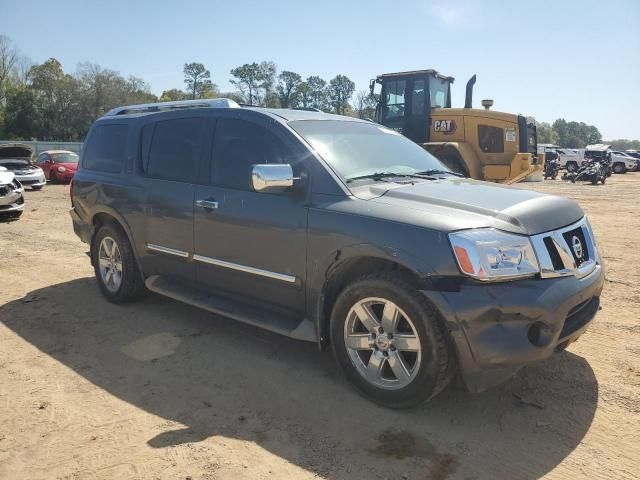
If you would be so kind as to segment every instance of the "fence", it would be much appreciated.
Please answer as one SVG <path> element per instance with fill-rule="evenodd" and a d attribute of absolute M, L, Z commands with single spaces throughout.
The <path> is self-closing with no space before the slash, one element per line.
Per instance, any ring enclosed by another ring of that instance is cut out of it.
<path fill-rule="evenodd" d="M 43 141 L 14 141 L 0 140 L 0 145 L 5 144 L 11 144 L 13 143 L 27 145 L 32 147 L 34 152 L 34 156 L 38 155 L 42 152 L 48 150 L 68 150 L 80 154 L 82 143 L 80 142 L 65 142 Z"/>

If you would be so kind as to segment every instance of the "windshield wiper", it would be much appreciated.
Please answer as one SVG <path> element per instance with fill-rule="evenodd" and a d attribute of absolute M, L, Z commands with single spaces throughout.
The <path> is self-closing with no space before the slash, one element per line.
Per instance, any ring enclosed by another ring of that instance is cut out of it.
<path fill-rule="evenodd" d="M 369 174 L 352 177 L 347 178 L 345 182 L 350 183 L 357 180 L 366 179 L 380 180 L 384 178 L 395 177 L 406 177 L 412 175 L 392 172 L 377 172 Z"/>
<path fill-rule="evenodd" d="M 425 176 L 440 175 L 444 174 L 451 175 L 461 177 L 465 177 L 461 173 L 445 170 L 433 169 L 432 169 L 420 172 L 417 172 L 413 175 L 427 175 Z"/>

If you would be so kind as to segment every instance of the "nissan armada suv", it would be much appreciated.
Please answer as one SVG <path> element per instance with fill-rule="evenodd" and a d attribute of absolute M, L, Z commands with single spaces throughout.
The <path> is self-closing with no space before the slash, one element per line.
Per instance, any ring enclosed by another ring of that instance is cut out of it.
<path fill-rule="evenodd" d="M 330 345 L 346 377 L 366 396 L 385 406 L 405 407 L 434 396 L 458 376 L 471 391 L 481 391 L 508 378 L 522 366 L 547 357 L 579 338 L 597 312 L 605 273 L 589 222 L 576 201 L 460 177 L 416 144 L 392 130 L 371 122 L 310 111 L 240 107 L 231 100 L 217 99 L 118 107 L 95 122 L 87 137 L 71 193 L 73 229 L 88 245 L 99 288 L 109 301 L 119 303 L 132 300 L 147 290 L 296 339 Z"/>

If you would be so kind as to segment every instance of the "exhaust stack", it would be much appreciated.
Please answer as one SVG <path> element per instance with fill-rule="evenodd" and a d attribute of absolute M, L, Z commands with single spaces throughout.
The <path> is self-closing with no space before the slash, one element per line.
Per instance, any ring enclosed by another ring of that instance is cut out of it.
<path fill-rule="evenodd" d="M 466 91 L 465 102 L 464 108 L 472 108 L 473 88 L 476 82 L 476 75 L 474 74 L 469 80 L 467 83 L 466 87 Z"/>

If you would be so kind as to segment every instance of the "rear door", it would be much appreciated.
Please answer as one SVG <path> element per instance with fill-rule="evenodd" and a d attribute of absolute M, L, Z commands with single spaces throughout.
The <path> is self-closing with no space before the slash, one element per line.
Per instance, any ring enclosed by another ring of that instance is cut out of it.
<path fill-rule="evenodd" d="M 194 255 L 197 281 L 212 289 L 238 295 L 245 299 L 264 302 L 298 312 L 304 312 L 304 284 L 306 277 L 306 234 L 308 209 L 304 193 L 291 191 L 277 194 L 257 193 L 250 188 L 250 173 L 252 164 L 291 163 L 295 174 L 299 172 L 296 157 L 287 144 L 292 139 L 287 139 L 283 127 L 267 117 L 240 115 L 217 118 L 215 126 L 214 141 L 211 150 L 211 167 L 207 173 L 206 185 L 196 186 Z"/>
<path fill-rule="evenodd" d="M 141 181 L 145 199 L 145 245 L 146 253 L 143 257 L 144 269 L 149 274 L 163 274 L 194 280 L 194 266 L 188 259 L 193 250 L 193 210 L 195 187 L 203 151 L 202 147 L 206 123 L 209 117 L 205 111 L 187 112 L 168 112 L 154 118 L 143 126 L 141 136 L 141 157 L 140 161 Z"/>

